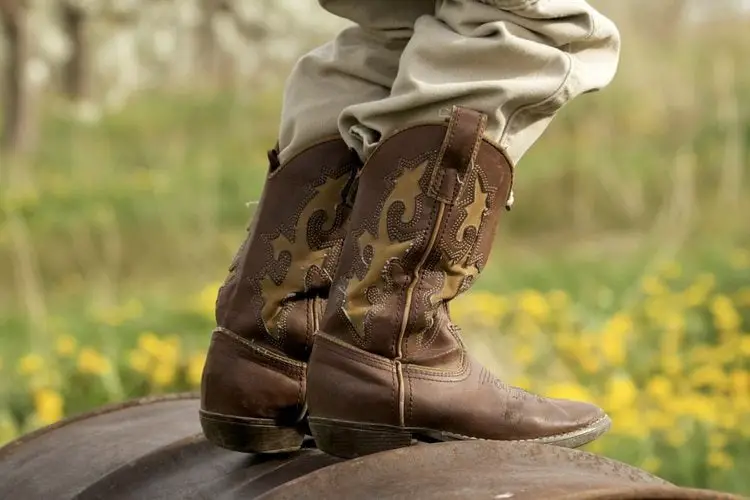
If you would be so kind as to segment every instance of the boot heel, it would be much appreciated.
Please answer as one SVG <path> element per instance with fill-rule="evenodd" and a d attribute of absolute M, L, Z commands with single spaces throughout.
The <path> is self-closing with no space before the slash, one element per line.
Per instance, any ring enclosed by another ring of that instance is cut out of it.
<path fill-rule="evenodd" d="M 279 426 L 272 419 L 250 418 L 237 417 L 213 413 L 200 410 L 200 422 L 206 439 L 215 445 L 233 451 L 245 453 L 281 453 L 295 451 L 301 448 L 305 435 L 304 431 L 296 427 Z"/>
<path fill-rule="evenodd" d="M 412 436 L 410 431 L 394 426 L 339 421 L 331 419 L 309 417 L 309 423 L 310 429 L 318 448 L 325 453 L 342 458 L 349 459 L 384 451 L 409 446 L 413 444 Z"/>

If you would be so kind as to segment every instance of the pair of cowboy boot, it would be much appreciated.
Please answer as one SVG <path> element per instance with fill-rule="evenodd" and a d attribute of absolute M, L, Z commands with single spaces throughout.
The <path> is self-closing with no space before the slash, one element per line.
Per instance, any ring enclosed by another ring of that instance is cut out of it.
<path fill-rule="evenodd" d="M 459 327 L 450 320 L 449 301 L 470 288 L 488 260 L 499 221 L 511 193 L 514 168 L 498 146 L 485 138 L 486 115 L 455 106 L 449 119 L 442 123 L 411 126 L 385 138 L 363 165 L 340 139 L 322 141 L 280 166 L 273 153 L 267 182 L 253 225 L 217 298 L 217 328 L 213 334 L 202 382 L 201 422 L 207 439 L 222 447 L 245 452 L 278 452 L 299 449 L 306 434 L 311 432 L 320 450 L 345 459 L 425 441 L 480 439 L 539 442 L 574 448 L 596 439 L 610 427 L 610 419 L 600 408 L 588 403 L 539 397 L 499 381 L 467 352 Z"/>

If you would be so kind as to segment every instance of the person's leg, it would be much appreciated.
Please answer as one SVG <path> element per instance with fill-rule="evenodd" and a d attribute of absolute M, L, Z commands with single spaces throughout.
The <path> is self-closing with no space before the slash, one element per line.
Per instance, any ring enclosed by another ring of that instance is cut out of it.
<path fill-rule="evenodd" d="M 243 452 L 277 452 L 299 448 L 306 430 L 306 363 L 310 353 L 313 333 L 317 330 L 343 243 L 349 216 L 354 175 L 362 165 L 358 155 L 353 153 L 338 133 L 337 120 L 345 106 L 387 96 L 396 74 L 400 53 L 410 37 L 416 15 L 412 9 L 395 9 L 388 23 L 380 26 L 377 15 L 367 16 L 366 6 L 359 5 L 354 11 L 364 15 L 363 25 L 345 30 L 334 41 L 302 58 L 290 76 L 285 95 L 279 146 L 271 152 L 268 176 L 252 225 L 218 295 L 216 307 L 217 327 L 212 336 L 201 387 L 201 422 L 207 439 L 220 446 Z M 344 15 L 354 2 L 328 2 Z"/>
<path fill-rule="evenodd" d="M 500 145 L 515 164 L 541 135 L 557 112 L 567 103 L 581 94 L 600 89 L 608 84 L 615 75 L 619 59 L 619 34 L 614 24 L 583 0 L 437 0 L 435 16 L 423 16 L 416 22 L 414 35 L 403 52 L 399 69 L 388 98 L 353 104 L 345 109 L 340 118 L 339 129 L 345 135 L 369 134 L 363 145 L 366 158 L 381 138 L 413 123 L 443 121 L 453 105 L 462 105 L 488 114 L 487 137 Z"/>
<path fill-rule="evenodd" d="M 458 326 L 450 320 L 449 302 L 472 286 L 489 259 L 499 219 L 511 197 L 515 163 L 539 136 L 559 108 L 577 95 L 603 86 L 613 77 L 618 61 L 619 39 L 613 24 L 580 0 L 496 0 L 491 6 L 474 0 L 440 0 L 436 16 L 423 16 L 416 22 L 414 35 L 406 48 L 389 98 L 353 106 L 343 112 L 339 125 L 353 143 L 358 138 L 367 158 L 359 179 L 351 220 L 320 331 L 316 336 L 308 367 L 309 423 L 319 449 L 344 458 L 412 444 L 413 440 L 485 439 L 534 441 L 576 448 L 598 437 L 610 427 L 609 417 L 593 404 L 539 397 L 499 381 L 467 352 Z"/>
<path fill-rule="evenodd" d="M 415 21 L 422 15 L 434 13 L 435 0 L 319 0 L 320 5 L 333 14 L 351 21 L 355 24 L 345 29 L 332 41 L 310 52 L 299 60 L 287 81 L 284 95 L 279 138 L 282 161 L 321 136 L 339 134 L 338 119 L 345 108 L 367 102 L 378 102 L 388 97 L 398 72 L 401 55 L 412 35 Z M 342 135 L 347 144 L 361 152 L 361 141 L 347 134 Z"/>

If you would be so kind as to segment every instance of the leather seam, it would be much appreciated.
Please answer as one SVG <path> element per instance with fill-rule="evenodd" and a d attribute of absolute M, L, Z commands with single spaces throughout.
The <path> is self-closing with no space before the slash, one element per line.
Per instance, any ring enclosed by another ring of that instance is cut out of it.
<path fill-rule="evenodd" d="M 406 377 L 408 381 L 409 389 L 409 398 L 408 417 L 408 421 L 411 422 L 413 418 L 413 410 L 414 406 L 413 391 L 412 381 L 411 377 L 407 373 Z"/>
<path fill-rule="evenodd" d="M 247 349 L 259 358 L 252 360 L 258 363 L 269 368 L 287 372 L 291 370 L 296 377 L 306 372 L 306 363 L 297 361 L 290 358 L 285 359 L 279 355 L 263 347 L 256 345 L 252 342 L 223 327 L 214 329 L 214 333 L 223 335 L 240 346 Z"/>
<path fill-rule="evenodd" d="M 412 377 L 416 379 L 437 381 L 442 382 L 459 381 L 467 379 L 471 372 L 470 367 L 464 352 L 462 350 L 461 355 L 461 362 L 462 366 L 460 369 L 453 371 L 433 370 L 408 363 L 405 367 L 405 371 Z"/>
<path fill-rule="evenodd" d="M 360 361 L 374 368 L 391 370 L 393 363 L 382 359 L 372 357 L 373 355 L 363 351 L 353 346 L 343 345 L 329 336 L 323 333 L 317 333 L 316 336 L 321 341 L 317 343 L 318 347 L 327 349 L 332 352 L 335 352 L 355 361 Z"/>

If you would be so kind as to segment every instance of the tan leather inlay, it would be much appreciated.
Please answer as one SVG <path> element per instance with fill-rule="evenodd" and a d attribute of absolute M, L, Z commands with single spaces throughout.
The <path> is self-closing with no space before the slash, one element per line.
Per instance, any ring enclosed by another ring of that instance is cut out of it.
<path fill-rule="evenodd" d="M 311 219 L 320 212 L 324 212 L 327 225 L 322 228 L 323 231 L 331 231 L 336 220 L 335 214 L 339 204 L 343 203 L 342 193 L 349 180 L 349 175 L 345 173 L 338 178 L 327 178 L 323 185 L 316 189 L 312 198 L 302 209 L 294 226 L 294 237 L 290 240 L 282 232 L 270 240 L 273 251 L 273 259 L 279 263 L 283 252 L 288 254 L 289 265 L 281 284 L 277 285 L 268 274 L 262 279 L 260 285 L 263 302 L 261 317 L 268 333 L 275 338 L 279 337 L 279 318 L 284 300 L 293 297 L 295 293 L 306 292 L 310 272 L 314 269 L 322 273 L 328 273 L 323 265 L 329 254 L 330 247 L 313 249 L 308 240 Z"/>
<path fill-rule="evenodd" d="M 393 189 L 386 199 L 382 211 L 383 216 L 379 220 L 377 235 L 365 230 L 357 239 L 358 257 L 367 270 L 361 279 L 354 274 L 346 286 L 346 297 L 342 310 L 359 336 L 365 337 L 365 319 L 371 308 L 378 305 L 378 297 L 385 293 L 383 275 L 390 260 L 403 258 L 408 252 L 414 240 L 398 241 L 390 236 L 390 229 L 393 225 L 391 211 L 396 205 L 403 208 L 399 219 L 401 223 L 408 224 L 417 213 L 417 201 L 416 197 L 419 192 L 419 183 L 424 175 L 427 165 L 426 160 L 411 169 L 405 168 L 403 173 L 396 179 Z M 366 251 L 370 254 L 369 262 L 365 255 Z"/>

